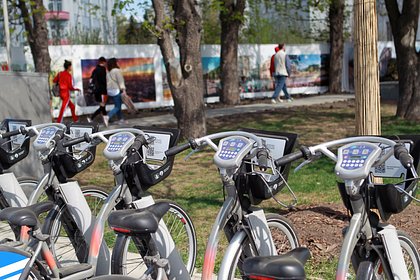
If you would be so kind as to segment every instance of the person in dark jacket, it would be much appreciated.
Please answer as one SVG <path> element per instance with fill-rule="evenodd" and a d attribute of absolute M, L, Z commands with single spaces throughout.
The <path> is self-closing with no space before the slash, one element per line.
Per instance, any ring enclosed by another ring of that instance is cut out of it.
<path fill-rule="evenodd" d="M 106 60 L 103 56 L 98 59 L 98 63 L 96 67 L 93 71 L 91 77 L 92 81 L 94 84 L 94 92 L 95 99 L 99 104 L 99 108 L 92 114 L 90 118 L 88 116 L 88 121 L 91 122 L 95 117 L 101 113 L 102 115 L 105 126 L 108 126 L 108 118 L 103 117 L 108 115 L 105 108 L 107 101 L 108 97 L 107 92 L 107 82 L 106 77 L 107 73 L 106 64 Z"/>

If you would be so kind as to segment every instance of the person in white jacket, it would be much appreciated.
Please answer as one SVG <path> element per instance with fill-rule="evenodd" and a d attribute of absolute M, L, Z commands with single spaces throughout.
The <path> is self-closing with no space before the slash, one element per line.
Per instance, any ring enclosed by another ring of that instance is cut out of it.
<path fill-rule="evenodd" d="M 126 120 L 124 120 L 122 111 L 121 106 L 122 108 L 122 99 L 121 95 L 126 92 L 126 89 L 124 80 L 121 69 L 119 67 L 116 58 L 112 58 L 107 61 L 108 74 L 107 72 L 107 93 L 109 97 L 113 100 L 115 106 L 108 114 L 106 118 L 109 120 L 115 115 L 118 117 L 118 124 L 127 124 Z"/>
<path fill-rule="evenodd" d="M 286 99 L 289 103 L 293 100 L 288 93 L 286 84 L 286 80 L 289 75 L 288 67 L 287 56 L 285 52 L 285 44 L 281 43 L 283 44 L 279 44 L 279 51 L 275 54 L 274 59 L 274 72 L 275 86 L 275 90 L 273 95 L 271 99 L 272 103 L 276 103 L 277 99 L 282 102 L 279 98 L 280 91 L 283 91 Z"/>

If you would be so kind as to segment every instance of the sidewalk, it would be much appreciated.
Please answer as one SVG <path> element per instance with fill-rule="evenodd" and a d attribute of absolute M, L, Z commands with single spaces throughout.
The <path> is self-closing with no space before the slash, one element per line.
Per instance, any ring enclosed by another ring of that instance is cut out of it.
<path fill-rule="evenodd" d="M 302 106 L 306 106 L 322 104 L 354 99 L 354 94 L 342 94 L 340 95 L 315 95 L 296 99 L 292 102 L 286 102 L 273 104 L 271 103 L 259 103 L 235 106 L 231 107 L 211 109 L 206 109 L 206 118 L 211 118 L 247 113 L 263 112 L 263 111 Z M 128 120 L 128 126 L 138 125 L 145 126 L 161 125 L 176 126 L 176 119 L 173 114 L 166 114 L 157 116 L 134 118 Z M 110 128 L 120 127 L 117 124 L 111 124 Z"/>

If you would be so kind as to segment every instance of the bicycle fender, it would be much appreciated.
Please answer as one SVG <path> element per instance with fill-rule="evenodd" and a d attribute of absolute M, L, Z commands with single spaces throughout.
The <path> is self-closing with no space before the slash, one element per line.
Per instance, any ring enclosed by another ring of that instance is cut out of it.
<path fill-rule="evenodd" d="M 10 247 L 4 246 L 0 246 L 0 279 L 7 279 L 12 277 L 17 280 L 23 272 L 31 257 L 29 253 Z"/>

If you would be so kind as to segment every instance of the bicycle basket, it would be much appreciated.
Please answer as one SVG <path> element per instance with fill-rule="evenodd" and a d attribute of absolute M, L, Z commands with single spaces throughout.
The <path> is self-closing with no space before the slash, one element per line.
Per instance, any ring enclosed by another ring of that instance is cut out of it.
<path fill-rule="evenodd" d="M 65 183 L 70 178 L 83 171 L 93 163 L 96 155 L 96 146 L 92 146 L 88 147 L 89 144 L 84 142 L 74 146 L 70 149 L 62 147 L 62 143 L 69 140 L 69 139 L 81 137 L 85 133 L 94 133 L 98 131 L 98 124 L 94 123 L 70 123 L 67 128 L 67 133 L 71 135 L 71 137 L 66 137 L 57 144 L 57 151 L 52 158 L 52 167 L 60 183 Z"/>
<path fill-rule="evenodd" d="M 409 181 L 414 177 L 410 170 L 405 169 L 398 160 L 392 156 L 381 166 L 377 167 L 372 170 L 374 176 L 381 178 L 385 181 L 394 179 L 400 181 L 409 180 L 403 184 L 397 186 L 393 184 L 375 184 L 373 189 L 369 189 L 369 205 L 371 209 L 378 209 L 381 217 L 384 221 L 388 220 L 392 214 L 397 214 L 403 211 L 411 202 L 412 198 L 397 188 L 403 189 L 411 195 L 415 197 L 417 190 L 417 183 L 414 181 Z M 420 152 L 420 135 L 403 135 L 398 137 L 398 139 L 402 140 L 405 144 L 414 160 L 414 168 L 418 168 Z M 339 188 L 340 194 L 347 209 L 350 209 L 350 201 L 343 183 L 339 183 Z M 393 136 L 388 138 L 395 140 L 397 138 Z"/>
<path fill-rule="evenodd" d="M 140 197 L 142 193 L 163 180 L 171 174 L 175 156 L 166 157 L 164 153 L 167 149 L 176 145 L 179 139 L 180 134 L 180 130 L 174 129 L 147 127 L 135 126 L 134 128 L 139 129 L 146 133 L 146 138 L 153 137 L 156 139 L 149 145 L 149 148 L 142 147 L 138 154 L 130 156 L 121 167 L 126 181 L 132 195 Z"/>
<path fill-rule="evenodd" d="M 278 193 L 285 185 L 283 180 L 280 176 L 260 171 L 256 172 L 255 169 L 258 165 L 255 158 L 248 163 L 245 163 L 246 175 L 246 187 L 252 204 L 257 205 L 262 201 L 270 198 Z M 256 130 L 250 129 L 240 129 L 243 131 L 252 133 L 262 138 L 269 150 L 270 148 L 271 156 L 275 159 L 279 158 L 285 155 L 291 153 L 297 142 L 297 134 Z M 290 168 L 290 164 L 280 167 L 280 171 L 284 179 L 287 180 Z"/>
<path fill-rule="evenodd" d="M 28 155 L 30 146 L 30 138 L 20 134 L 18 135 L 9 137 L 9 138 L 0 139 L 0 174 L 6 169 L 8 169 L 16 163 L 22 160 Z M 31 120 L 9 119 L 5 119 L 1 124 L 1 130 L 8 132 L 16 130 L 23 126 L 27 127 L 31 125 Z"/>

